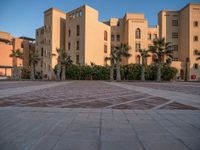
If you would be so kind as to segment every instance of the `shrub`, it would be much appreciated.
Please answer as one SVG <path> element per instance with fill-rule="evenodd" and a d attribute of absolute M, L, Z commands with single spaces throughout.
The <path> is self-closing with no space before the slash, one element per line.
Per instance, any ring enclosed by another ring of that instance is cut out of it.
<path fill-rule="evenodd" d="M 71 65 L 67 67 L 66 71 L 66 75 L 67 79 L 80 80 L 109 80 L 110 67 L 94 65 L 90 66 L 87 65 L 85 66 Z M 130 65 L 125 65 L 121 66 L 121 76 L 122 80 L 140 80 L 141 76 L 141 65 L 139 64 L 128 64 Z M 168 81 L 174 78 L 177 72 L 177 69 L 172 67 L 166 66 L 168 65 L 163 65 L 161 71 L 162 75 L 162 79 Z M 146 65 L 145 68 L 145 79 L 148 80 L 155 80 L 157 75 L 157 69 L 155 65 Z M 116 76 L 116 68 L 114 71 L 114 79 Z"/>
<path fill-rule="evenodd" d="M 161 70 L 161 78 L 164 80 L 169 81 L 174 78 L 175 78 L 175 77 L 178 72 L 178 70 L 176 68 L 172 67 L 171 67 L 164 65 Z"/>
<path fill-rule="evenodd" d="M 87 66 L 70 65 L 72 66 L 67 67 L 66 72 L 66 76 L 68 79 L 79 80 L 108 80 L 109 78 L 109 68 L 107 67 L 94 65 L 92 66 L 85 65 Z"/>
<path fill-rule="evenodd" d="M 145 79 L 148 80 L 155 80 L 157 75 L 157 69 L 155 65 L 146 65 L 145 68 Z"/>

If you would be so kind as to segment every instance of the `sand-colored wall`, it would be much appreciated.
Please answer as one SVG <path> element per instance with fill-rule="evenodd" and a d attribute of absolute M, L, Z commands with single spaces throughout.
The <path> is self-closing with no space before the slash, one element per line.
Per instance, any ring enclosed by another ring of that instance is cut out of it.
<path fill-rule="evenodd" d="M 105 57 L 109 56 L 110 52 L 110 27 L 107 25 L 98 21 L 98 12 L 92 8 L 85 6 L 85 10 L 86 14 L 85 19 L 86 23 L 85 24 L 85 64 L 89 64 L 89 66 L 91 62 L 96 64 L 99 65 L 105 65 Z M 107 33 L 107 40 L 104 40 L 104 31 L 108 32 Z M 104 45 L 108 46 L 107 47 L 107 53 L 104 52 Z"/>

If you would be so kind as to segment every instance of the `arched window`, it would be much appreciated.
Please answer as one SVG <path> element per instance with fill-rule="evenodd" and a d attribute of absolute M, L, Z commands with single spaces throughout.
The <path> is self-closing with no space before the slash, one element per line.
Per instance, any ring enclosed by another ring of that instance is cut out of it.
<path fill-rule="evenodd" d="M 141 32 L 139 28 L 137 28 L 135 33 L 136 35 L 135 34 L 136 38 L 136 39 L 140 39 L 141 37 Z"/>
<path fill-rule="evenodd" d="M 136 58 L 136 63 L 139 64 L 140 64 L 140 58 L 139 54 Z"/>
<path fill-rule="evenodd" d="M 107 31 L 104 31 L 104 40 L 107 41 Z"/>

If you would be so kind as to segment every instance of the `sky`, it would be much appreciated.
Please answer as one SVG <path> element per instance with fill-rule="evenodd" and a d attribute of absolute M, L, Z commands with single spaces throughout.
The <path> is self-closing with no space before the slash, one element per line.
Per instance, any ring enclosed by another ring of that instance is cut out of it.
<path fill-rule="evenodd" d="M 65 12 L 67 12 L 86 4 L 98 10 L 99 12 L 99 20 L 102 21 L 109 20 L 109 18 L 122 18 L 126 12 L 131 13 L 144 13 L 146 18 L 148 21 L 149 25 L 157 25 L 157 15 L 159 11 L 164 9 L 171 10 L 178 10 L 180 9 L 189 3 L 200 3 L 200 0 L 0 0 L 0 31 L 8 32 L 17 37 L 20 36 L 27 36 L 35 39 L 35 30 L 43 25 L 43 12 L 49 8 L 54 7 L 59 9 Z"/>

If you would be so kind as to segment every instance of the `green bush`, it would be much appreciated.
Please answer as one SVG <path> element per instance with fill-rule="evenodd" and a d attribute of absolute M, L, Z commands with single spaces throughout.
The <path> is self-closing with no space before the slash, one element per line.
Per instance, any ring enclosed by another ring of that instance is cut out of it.
<path fill-rule="evenodd" d="M 101 66 L 96 65 L 90 66 L 87 65 L 85 66 L 71 65 L 66 68 L 66 75 L 67 79 L 78 80 L 109 80 L 110 68 L 111 67 Z M 139 64 L 128 64 L 130 65 L 125 65 L 121 66 L 121 76 L 122 80 L 140 80 L 141 76 L 141 65 Z M 172 79 L 176 76 L 177 70 L 176 68 L 170 67 L 166 65 L 163 65 L 161 69 L 162 80 L 166 80 L 168 81 Z M 145 68 L 145 79 L 148 80 L 156 80 L 157 76 L 157 67 L 154 65 L 146 65 Z M 116 67 L 114 70 L 114 80 L 116 76 Z"/>
<path fill-rule="evenodd" d="M 157 76 L 157 69 L 155 65 L 146 65 L 145 68 L 145 79 L 148 80 L 156 80 Z"/>
<path fill-rule="evenodd" d="M 161 72 L 161 78 L 164 80 L 169 81 L 174 78 L 175 78 L 175 77 L 178 72 L 178 70 L 176 68 L 167 66 L 166 65 L 162 67 Z"/>
<path fill-rule="evenodd" d="M 66 76 L 68 79 L 79 80 L 108 80 L 109 78 L 109 69 L 108 67 L 93 65 L 95 66 L 86 66 L 70 65 L 72 66 L 68 66 L 66 70 Z"/>
<path fill-rule="evenodd" d="M 130 65 L 125 65 L 121 67 L 121 71 L 122 79 L 127 80 L 138 80 L 140 79 L 141 71 L 141 66 L 138 64 L 128 64 Z"/>

